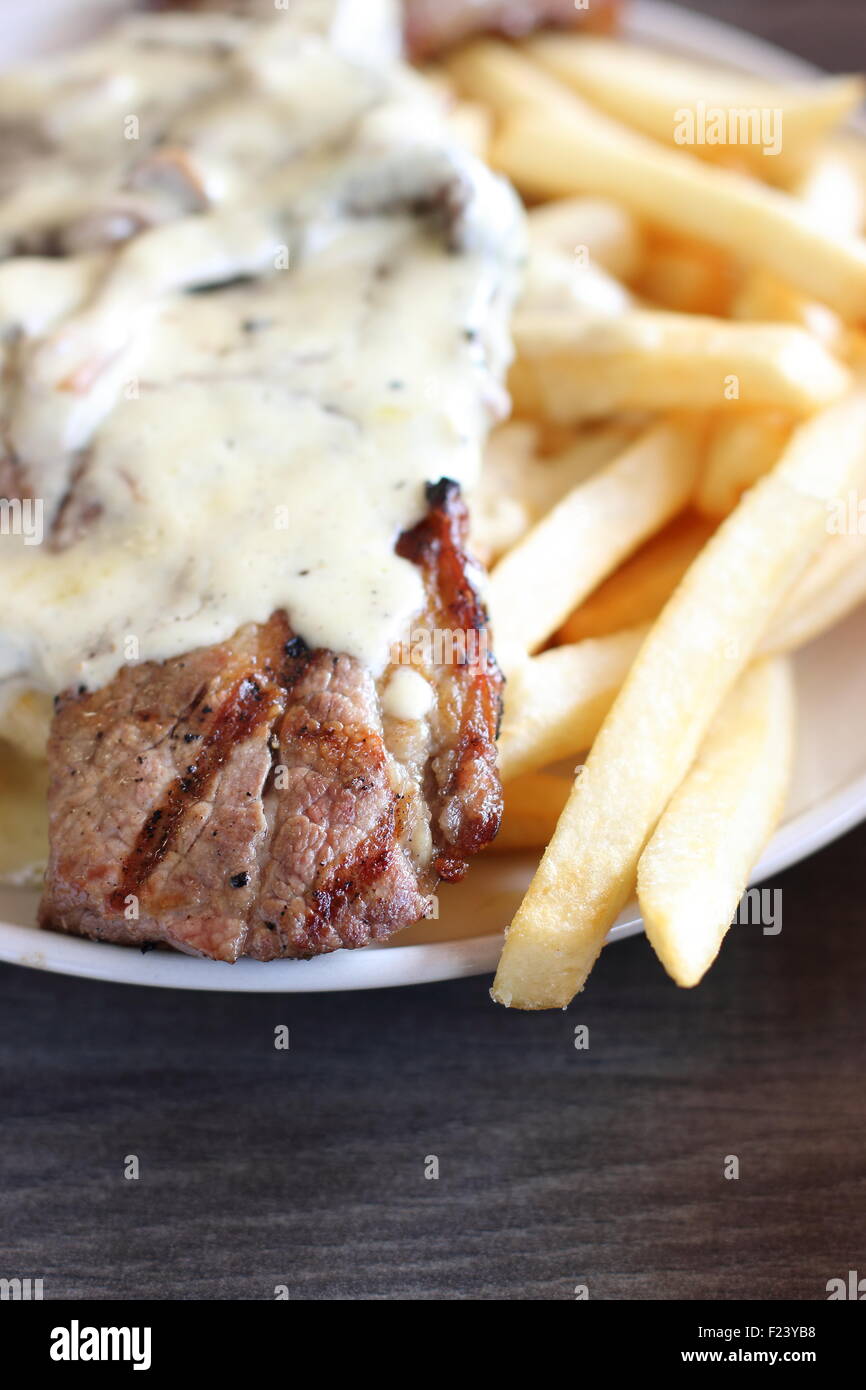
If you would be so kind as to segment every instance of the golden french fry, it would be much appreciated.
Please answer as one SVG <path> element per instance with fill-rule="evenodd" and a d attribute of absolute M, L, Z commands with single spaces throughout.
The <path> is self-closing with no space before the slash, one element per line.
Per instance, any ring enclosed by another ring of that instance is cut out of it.
<path fill-rule="evenodd" d="M 587 749 L 593 741 L 649 629 L 645 626 L 567 646 L 555 647 L 529 659 L 513 671 L 507 685 L 504 716 L 498 743 L 501 776 L 505 782 Z"/>
<path fill-rule="evenodd" d="M 850 481 L 849 489 L 828 504 L 824 540 L 785 598 L 761 644 L 762 652 L 777 653 L 793 650 L 812 640 L 844 617 L 861 603 L 866 595 L 866 518 L 864 514 L 863 489 L 866 484 L 866 451 L 862 464 Z"/>
<path fill-rule="evenodd" d="M 767 270 L 755 270 L 746 277 L 732 299 L 730 310 L 733 318 L 760 322 L 771 321 L 794 324 L 807 329 L 831 351 L 845 353 L 847 345 L 846 330 L 840 317 L 826 305 L 805 296 L 794 287 Z M 824 153 L 821 159 L 814 159 L 801 178 L 796 181 L 791 191 L 808 207 L 811 215 L 831 234 L 857 235 L 863 227 L 863 191 L 856 185 L 850 162 Z"/>
<path fill-rule="evenodd" d="M 695 507 L 710 519 L 720 519 L 733 510 L 743 492 L 768 472 L 780 457 L 791 435 L 794 423 L 786 413 L 760 411 L 718 421 L 709 441 L 706 463 L 696 488 Z"/>
<path fill-rule="evenodd" d="M 837 310 L 844 319 L 855 322 L 866 315 L 866 244 L 859 238 L 831 235 L 800 200 L 727 168 L 711 166 L 685 152 L 664 147 L 597 110 L 519 52 L 493 40 L 470 44 L 448 62 L 457 85 L 473 98 L 488 102 L 502 121 L 491 147 L 491 161 L 532 198 L 559 198 L 588 194 L 617 200 L 636 215 L 679 234 L 716 245 L 748 265 L 764 268 Z"/>
<path fill-rule="evenodd" d="M 633 134 L 621 139 L 618 132 L 594 129 L 594 120 L 555 109 L 547 113 L 523 110 L 505 122 L 491 146 L 491 161 L 530 197 L 561 197 L 581 192 L 612 195 L 619 186 L 624 204 L 637 214 L 681 234 L 715 244 L 749 265 L 775 272 L 794 287 L 834 308 L 847 321 L 859 321 L 866 313 L 866 248 L 860 238 L 830 236 L 799 201 L 780 191 L 760 185 L 730 170 L 705 166 L 691 156 L 661 149 Z"/>
<path fill-rule="evenodd" d="M 632 298 L 624 286 L 606 271 L 592 263 L 582 264 L 561 251 L 544 247 L 533 247 L 525 273 L 520 302 L 520 312 L 547 312 L 613 316 L 626 312 L 632 305 Z"/>
<path fill-rule="evenodd" d="M 491 435 L 486 450 L 479 484 L 471 499 L 471 550 L 489 564 L 510 548 L 566 494 L 623 451 L 635 439 L 636 430 L 625 424 L 599 424 L 572 436 L 564 447 L 551 454 L 543 451 L 540 427 L 526 420 L 511 420 Z"/>
<path fill-rule="evenodd" d="M 463 45 L 447 57 L 445 66 L 456 89 L 471 99 L 481 102 L 501 119 L 517 112 L 547 111 L 574 112 L 575 104 L 585 107 L 564 84 L 551 76 L 537 63 L 516 47 L 491 39 L 481 39 Z M 617 193 L 603 195 L 619 205 L 622 201 Z M 556 193 L 545 196 L 557 197 Z"/>
<path fill-rule="evenodd" d="M 488 594 L 500 661 L 507 672 L 545 642 L 583 598 L 629 554 L 687 505 L 696 481 L 701 447 L 701 428 L 695 424 L 671 421 L 653 426 L 611 462 L 571 491 L 499 561 L 492 572 Z"/>
<path fill-rule="evenodd" d="M 580 643 L 588 638 L 601 637 L 647 622 L 657 617 L 687 570 L 715 529 L 710 522 L 690 512 L 677 518 L 651 539 L 596 589 L 566 621 L 555 636 L 558 643 Z"/>
<path fill-rule="evenodd" d="M 573 778 L 550 772 L 528 773 L 511 781 L 504 787 L 504 811 L 501 830 L 490 848 L 494 853 L 543 848 L 549 840 L 573 787 Z"/>
<path fill-rule="evenodd" d="M 778 823 L 788 789 L 793 758 L 795 698 L 790 670 L 784 659 L 758 661 L 743 674 L 719 710 L 689 772 L 664 811 L 640 859 L 637 874 L 637 895 L 648 937 L 662 964 L 678 985 L 686 987 L 696 986 L 716 957 L 753 870 Z"/>
<path fill-rule="evenodd" d="M 683 146 L 705 161 L 742 163 L 758 176 L 778 184 L 798 170 L 822 137 L 851 113 L 864 98 L 864 81 L 858 76 L 829 77 L 798 84 L 778 84 L 732 73 L 716 67 L 615 40 L 549 34 L 530 40 L 525 50 L 546 69 L 606 113 L 665 144 Z"/>
<path fill-rule="evenodd" d="M 749 661 L 774 611 L 825 535 L 828 504 L 841 494 L 862 464 L 866 438 L 866 393 L 857 391 L 800 426 L 775 469 L 746 494 L 695 561 L 645 641 L 597 737 L 528 892 L 508 932 L 492 994 L 502 1004 L 530 1009 L 564 1007 L 584 984 L 609 929 L 633 889 L 639 858 L 661 815 L 688 770 L 720 705 Z"/>
<path fill-rule="evenodd" d="M 858 532 L 849 536 L 835 537 L 825 544 L 789 593 L 782 608 L 765 637 L 761 650 L 772 653 L 781 653 L 795 650 L 816 638 L 846 617 L 866 600 L 866 536 Z"/>
<path fill-rule="evenodd" d="M 798 414 L 809 413 L 841 395 L 849 384 L 851 374 L 810 335 L 789 325 L 737 323 L 694 315 L 635 310 L 613 317 L 537 311 L 518 312 L 513 327 L 518 357 L 509 382 L 519 412 L 545 415 L 562 424 L 634 409 L 693 410 L 779 408 Z"/>
<path fill-rule="evenodd" d="M 621 281 L 628 281 L 636 276 L 643 258 L 643 234 L 634 216 L 617 203 L 608 200 L 578 197 L 552 201 L 530 209 L 527 215 L 530 245 L 533 250 L 546 247 L 573 257 L 578 264 L 600 267 Z"/>
<path fill-rule="evenodd" d="M 568 643 L 530 659 L 510 676 L 499 748 L 501 774 L 507 782 L 590 747 L 636 655 L 649 626 L 637 626 L 638 617 L 655 617 L 710 533 L 699 526 L 691 533 L 685 530 L 680 538 L 666 541 L 667 528 L 595 593 L 601 592 L 657 545 L 661 576 L 672 581 L 653 612 L 639 613 L 642 590 L 639 583 L 630 591 L 635 627 L 613 626 L 590 635 L 580 630 Z M 855 534 L 826 542 L 788 594 L 759 648 L 770 655 L 794 650 L 822 633 L 866 600 L 866 535 Z M 663 568 L 673 556 L 670 572 Z"/>
<path fill-rule="evenodd" d="M 535 473 L 538 469 L 538 427 L 528 421 L 510 420 L 489 436 L 478 482 L 470 500 L 470 548 L 473 555 L 489 566 L 496 557 L 509 548 L 529 529 L 535 519 L 531 493 Z"/>
<path fill-rule="evenodd" d="M 791 192 L 810 206 L 814 215 L 828 230 L 839 229 L 858 235 L 866 226 L 866 161 L 864 157 L 862 136 L 843 132 L 819 146 L 791 183 Z"/>
<path fill-rule="evenodd" d="M 825 305 L 804 295 L 788 284 L 767 272 L 759 270 L 748 277 L 733 297 L 730 306 L 732 319 L 755 322 L 762 324 L 769 321 L 801 327 L 807 331 L 831 352 L 844 352 L 846 343 L 846 329 L 839 316 Z"/>
<path fill-rule="evenodd" d="M 648 631 L 647 622 L 656 617 L 713 531 L 688 517 L 673 522 L 613 575 L 571 617 L 556 636 L 564 644 L 532 658 L 511 677 L 503 735 L 508 752 L 502 774 L 510 777 L 513 757 L 519 769 L 534 768 L 589 747 L 613 699 L 617 667 L 623 680 L 636 652 L 630 644 Z M 760 653 L 779 654 L 795 650 L 833 626 L 866 599 L 866 534 L 855 533 L 826 540 L 787 595 L 760 645 Z M 594 705 L 587 700 L 587 683 L 600 673 L 607 686 Z M 617 648 L 617 636 L 628 645 Z"/>
<path fill-rule="evenodd" d="M 718 248 L 692 240 L 655 233 L 649 238 L 644 264 L 633 285 L 637 294 L 654 305 L 680 313 L 725 317 L 729 314 L 732 298 L 738 287 L 739 272 L 729 256 Z"/>

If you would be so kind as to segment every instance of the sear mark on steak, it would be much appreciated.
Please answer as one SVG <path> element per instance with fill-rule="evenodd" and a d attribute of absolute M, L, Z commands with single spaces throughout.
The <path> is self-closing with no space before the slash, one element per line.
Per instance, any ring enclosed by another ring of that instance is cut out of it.
<path fill-rule="evenodd" d="M 161 941 L 190 952 L 226 960 L 235 959 L 243 947 L 252 892 L 231 887 L 230 877 L 255 870 L 257 850 L 268 832 L 260 794 L 271 769 L 270 728 L 281 709 L 289 674 L 283 665 L 282 644 L 290 634 L 284 619 L 274 618 L 267 625 L 243 627 L 231 640 L 164 663 L 124 668 L 108 686 L 90 694 L 67 693 L 58 703 L 49 744 L 51 779 L 49 790 L 50 863 L 40 917 L 42 923 L 87 936 L 130 944 Z M 247 699 L 244 683 L 258 688 L 261 700 Z M 209 780 L 199 779 L 196 767 L 207 767 Z"/>
<path fill-rule="evenodd" d="M 398 540 L 398 553 L 422 570 L 427 603 L 402 654 L 431 684 L 435 698 L 425 720 L 405 722 L 384 714 L 381 695 L 394 666 L 378 681 L 352 656 L 308 648 L 283 613 L 241 629 L 229 640 L 168 661 L 124 668 L 103 690 L 67 692 L 58 700 L 50 741 L 50 861 L 39 920 L 43 926 L 120 944 L 161 944 L 214 959 L 308 957 L 381 939 L 430 913 L 436 881 L 462 877 L 468 859 L 496 835 L 503 806 L 494 755 L 503 681 L 487 644 L 486 614 L 466 572 L 466 512 L 456 483 L 445 481 L 428 488 L 428 512 L 422 521 Z"/>

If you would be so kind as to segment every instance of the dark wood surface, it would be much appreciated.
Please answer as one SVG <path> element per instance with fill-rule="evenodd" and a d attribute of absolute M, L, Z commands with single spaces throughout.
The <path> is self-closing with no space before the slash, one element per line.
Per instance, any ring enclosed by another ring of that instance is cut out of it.
<path fill-rule="evenodd" d="M 0 1276 L 43 1277 L 46 1298 L 270 1299 L 283 1283 L 295 1299 L 570 1299 L 581 1282 L 596 1299 L 825 1298 L 827 1279 L 866 1269 L 866 1090 L 866 930 L 863 881 L 866 829 L 861 829 L 769 885 L 782 890 L 783 930 L 775 937 L 745 925 L 732 932 L 719 963 L 699 991 L 680 992 L 663 976 L 643 938 L 607 950 L 586 991 L 568 1013 L 522 1016 L 493 1008 L 481 979 L 399 991 L 287 998 L 161 993 L 0 967 Z M 866 9 L 860 1 L 709 0 L 702 7 L 839 69 L 866 55 Z M 274 1049 L 274 1028 L 290 1028 L 290 1050 Z M 574 1028 L 589 1027 L 589 1050 L 574 1049 Z M 128 1154 L 141 1163 L 138 1181 L 123 1178 Z M 722 1175 L 729 1154 L 739 1158 L 739 1180 Z M 427 1157 L 438 1157 L 439 1178 L 425 1178 Z"/>

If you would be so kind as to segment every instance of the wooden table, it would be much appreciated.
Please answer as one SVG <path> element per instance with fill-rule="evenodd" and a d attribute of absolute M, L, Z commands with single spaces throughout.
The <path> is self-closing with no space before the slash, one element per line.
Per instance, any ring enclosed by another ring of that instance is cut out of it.
<path fill-rule="evenodd" d="M 783 890 L 783 930 L 777 937 L 740 926 L 700 991 L 682 993 L 666 980 L 643 938 L 607 950 L 586 994 L 565 1014 L 522 1016 L 493 1008 L 483 979 L 394 992 L 286 998 L 166 993 L 66 979 L 8 967 L 0 969 L 2 1155 L 0 1159 L 0 1275 L 44 1277 L 46 1297 L 268 1300 L 282 1283 L 296 1299 L 571 1299 L 579 1282 L 597 1299 L 824 1298 L 827 1279 L 866 1269 L 866 1087 L 866 934 L 863 875 L 865 828 L 770 884 Z M 866 13 L 860 0 L 708 1 L 701 6 L 833 67 L 845 67 L 866 51 Z M 589 1025 L 589 1050 L 574 1049 L 574 1028 Z M 290 1050 L 275 1050 L 274 1029 L 290 1028 Z M 139 1180 L 123 1178 L 128 1155 L 139 1159 Z M 723 1176 L 729 1155 L 739 1158 L 739 1179 Z M 424 1177 L 436 1156 L 439 1178 Z"/>

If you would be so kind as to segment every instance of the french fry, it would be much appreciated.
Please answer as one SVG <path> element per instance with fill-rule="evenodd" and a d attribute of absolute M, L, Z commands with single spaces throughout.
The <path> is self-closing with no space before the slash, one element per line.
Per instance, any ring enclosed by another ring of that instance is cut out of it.
<path fill-rule="evenodd" d="M 488 596 L 496 634 L 498 656 L 504 670 L 511 670 L 546 641 L 576 606 L 630 553 L 686 506 L 694 487 L 700 458 L 701 430 L 697 425 L 672 421 L 653 426 L 614 460 L 571 491 L 498 562 L 491 575 Z"/>
<path fill-rule="evenodd" d="M 850 536 L 836 537 L 827 542 L 789 593 L 781 610 L 765 637 L 760 650 L 771 653 L 782 653 L 796 650 L 819 636 L 846 617 L 866 600 L 866 536 L 856 533 Z"/>
<path fill-rule="evenodd" d="M 509 548 L 529 529 L 535 518 L 531 494 L 534 476 L 538 469 L 538 427 L 529 421 L 510 420 L 488 437 L 481 473 L 471 499 L 470 516 L 470 552 L 487 565 Z"/>
<path fill-rule="evenodd" d="M 765 271 L 757 271 L 743 282 L 731 300 L 730 314 L 734 319 L 761 322 L 771 321 L 793 324 L 804 328 L 817 338 L 832 352 L 844 352 L 846 343 L 846 326 L 839 315 L 825 304 L 806 296 L 783 280 Z"/>
<path fill-rule="evenodd" d="M 584 264 L 560 251 L 542 247 L 532 249 L 524 278 L 520 302 L 520 312 L 567 312 L 591 315 L 616 316 L 631 308 L 632 298 L 624 286 L 601 268 L 591 263 Z"/>
<path fill-rule="evenodd" d="M 777 408 L 804 415 L 842 395 L 850 380 L 849 372 L 807 333 L 788 325 L 747 325 L 693 315 L 636 310 L 614 317 L 537 311 L 517 313 L 513 327 L 518 356 L 510 381 L 516 408 L 521 414 L 543 414 L 560 423 L 573 423 L 631 409 L 692 410 Z"/>
<path fill-rule="evenodd" d="M 656 233 L 649 237 L 643 266 L 633 285 L 636 293 L 654 306 L 682 313 L 724 317 L 729 314 L 733 295 L 736 291 L 741 274 L 728 255 L 717 248 L 691 240 Z"/>
<path fill-rule="evenodd" d="M 825 302 L 847 321 L 859 321 L 866 312 L 866 250 L 860 238 L 829 236 L 797 200 L 780 191 L 759 185 L 732 171 L 705 166 L 690 156 L 656 148 L 636 135 L 622 140 L 615 131 L 587 129 L 591 122 L 556 110 L 546 113 L 525 110 L 505 122 L 491 146 L 491 161 L 524 192 L 533 197 L 561 197 L 581 192 L 611 195 L 619 185 L 623 201 L 633 212 L 681 234 L 717 245 L 746 264 L 775 272 L 803 293 Z"/>
<path fill-rule="evenodd" d="M 862 465 L 866 436 L 866 393 L 854 392 L 799 427 L 775 469 L 746 494 L 695 561 L 645 641 L 601 729 L 526 896 L 508 932 L 492 994 L 505 1005 L 529 1009 L 564 1007 L 584 984 L 609 929 L 633 890 L 639 858 L 672 795 L 682 782 L 721 703 L 746 666 L 774 612 L 826 533 L 827 507 Z"/>
<path fill-rule="evenodd" d="M 637 893 L 647 935 L 664 968 L 679 986 L 696 986 L 715 959 L 754 868 L 779 821 L 789 785 L 793 756 L 795 698 L 790 670 L 785 659 L 756 661 L 741 677 L 718 712 L 692 766 L 663 813 L 638 863 Z"/>
<path fill-rule="evenodd" d="M 755 270 L 746 277 L 731 301 L 730 312 L 734 318 L 760 322 L 771 321 L 795 324 L 808 330 L 833 352 L 844 353 L 847 347 L 845 327 L 839 315 L 825 305 L 804 295 L 773 273 L 765 270 Z M 792 192 L 803 201 L 816 221 L 832 234 L 856 235 L 862 230 L 864 217 L 864 192 L 857 182 L 851 163 L 840 157 L 825 153 L 814 159 L 794 185 Z"/>
<path fill-rule="evenodd" d="M 508 785 L 530 782 L 535 771 L 590 747 L 649 628 L 645 625 L 551 649 L 528 661 L 511 677 L 499 745 L 501 776 Z M 823 549 L 791 591 L 759 648 L 764 654 L 779 654 L 794 650 L 821 634 L 866 600 L 866 536 L 856 536 L 830 560 Z M 507 837 L 499 849 L 511 846 L 514 837 Z"/>
<path fill-rule="evenodd" d="M 657 616 L 712 533 L 712 523 L 691 512 L 677 518 L 651 539 L 596 589 L 566 621 L 555 636 L 558 643 L 581 643 L 589 638 L 597 638 L 648 622 Z"/>
<path fill-rule="evenodd" d="M 692 153 L 707 161 L 742 164 L 760 178 L 781 183 L 808 158 L 820 139 L 852 113 L 864 97 L 864 81 L 858 76 L 829 77 L 800 84 L 773 84 L 621 41 L 550 34 L 537 37 L 526 45 L 527 52 L 550 72 L 609 115 L 667 145 L 686 144 Z M 703 112 L 707 138 L 701 140 L 697 120 Z"/>
<path fill-rule="evenodd" d="M 536 770 L 590 747 L 649 629 L 646 624 L 628 629 L 612 627 L 590 636 L 581 631 L 573 641 L 530 659 L 511 675 L 499 745 L 501 774 L 505 782 L 529 780 Z M 778 654 L 794 650 L 819 635 L 866 600 L 866 535 L 854 534 L 825 544 L 789 593 L 760 646 L 761 653 Z M 682 569 L 650 617 L 656 615 L 687 567 L 686 554 L 694 558 L 698 551 L 698 534 L 684 529 L 680 541 L 688 537 L 689 547 L 660 533 L 639 555 L 657 546 L 663 561 L 665 551 L 678 551 L 676 569 Z M 639 559 L 640 555 L 613 576 L 613 581 Z"/>
<path fill-rule="evenodd" d="M 529 773 L 511 781 L 504 787 L 504 812 L 500 831 L 490 848 L 492 852 L 500 853 L 543 848 L 551 837 L 573 787 L 573 778 L 550 772 Z"/>
<path fill-rule="evenodd" d="M 733 319 L 753 322 L 762 324 L 769 321 L 801 327 L 807 331 L 831 352 L 844 353 L 846 345 L 845 327 L 839 316 L 825 305 L 804 295 L 788 284 L 767 272 L 759 271 L 749 276 L 734 295 L 730 305 L 730 312 Z"/>
<path fill-rule="evenodd" d="M 517 112 L 549 111 L 568 120 L 577 107 L 588 112 L 592 109 L 573 95 L 566 85 L 549 75 L 541 66 L 515 47 L 490 39 L 482 39 L 462 46 L 446 58 L 445 66 L 456 89 L 465 96 L 482 103 L 501 120 Z M 619 192 L 603 195 L 614 203 L 623 204 Z M 541 193 L 542 197 L 570 196 L 570 190 L 561 195 Z"/>
<path fill-rule="evenodd" d="M 488 442 L 479 484 L 471 499 L 471 549 L 489 564 L 510 548 L 568 492 L 622 452 L 634 440 L 637 430 L 625 424 L 599 424 L 571 437 L 567 445 L 551 454 L 544 452 L 540 426 L 525 420 L 511 420 L 493 434 Z"/>
<path fill-rule="evenodd" d="M 765 652 L 793 651 L 821 634 L 866 600 L 866 537 L 856 534 L 829 538 L 793 588 L 761 646 Z M 722 516 L 732 509 L 742 491 L 769 470 L 782 451 L 791 430 L 791 421 L 781 415 L 759 415 L 721 422 L 710 441 L 706 466 L 696 492 L 696 505 L 710 516 Z M 843 135 L 818 149 L 791 189 L 827 227 L 858 233 L 866 223 L 866 170 L 860 140 L 852 141 Z M 806 324 L 829 346 L 840 347 L 839 320 L 824 306 L 808 300 L 768 273 L 754 272 L 743 286 L 731 309 L 741 317 L 768 318 Z"/>
<path fill-rule="evenodd" d="M 854 138 L 844 132 L 820 146 L 793 182 L 791 191 L 811 207 L 815 215 L 829 230 L 840 228 L 853 234 L 861 233 L 866 225 L 866 161 L 864 161 L 862 135 Z"/>
<path fill-rule="evenodd" d="M 527 219 L 531 249 L 547 247 L 569 255 L 581 263 L 600 267 L 619 280 L 628 282 L 637 275 L 644 255 L 643 234 L 635 218 L 617 203 L 608 200 L 587 198 L 565 198 L 540 205 L 529 210 Z"/>
<path fill-rule="evenodd" d="M 645 626 L 587 641 L 550 649 L 516 667 L 509 680 L 503 720 L 498 742 L 500 772 L 504 782 L 583 751 L 591 745 L 649 629 Z"/>
<path fill-rule="evenodd" d="M 666 148 L 595 109 L 516 50 L 491 40 L 469 45 L 448 62 L 456 84 L 470 96 L 488 102 L 501 119 L 491 147 L 491 161 L 533 199 L 593 195 L 617 200 L 636 215 L 682 235 L 718 246 L 746 264 L 770 270 L 806 294 L 827 303 L 849 322 L 866 316 L 866 244 L 859 238 L 830 235 L 800 200 L 729 169 L 709 165 L 683 151 Z"/>
<path fill-rule="evenodd" d="M 743 492 L 768 472 L 781 456 L 793 429 L 791 418 L 786 413 L 762 411 L 733 418 L 720 419 L 710 438 L 705 466 L 696 489 L 695 505 L 707 518 L 719 520 L 733 510 Z"/>
<path fill-rule="evenodd" d="M 501 776 L 507 783 L 590 747 L 649 629 L 646 624 L 629 629 L 613 628 L 592 637 L 582 634 L 575 641 L 549 650 L 528 661 L 511 675 L 499 744 Z M 760 651 L 774 655 L 794 650 L 839 621 L 866 599 L 866 536 L 856 535 L 826 543 L 794 586 L 760 646 Z M 691 558 L 696 554 L 696 534 L 689 535 Z M 648 549 L 665 539 L 662 535 L 649 543 Z"/>
<path fill-rule="evenodd" d="M 761 644 L 761 652 L 778 653 L 797 649 L 849 614 L 866 596 L 866 518 L 861 515 L 863 489 L 866 484 L 866 450 L 862 464 L 850 481 L 851 485 L 843 495 L 833 499 L 827 509 L 824 540 L 789 592 Z"/>

